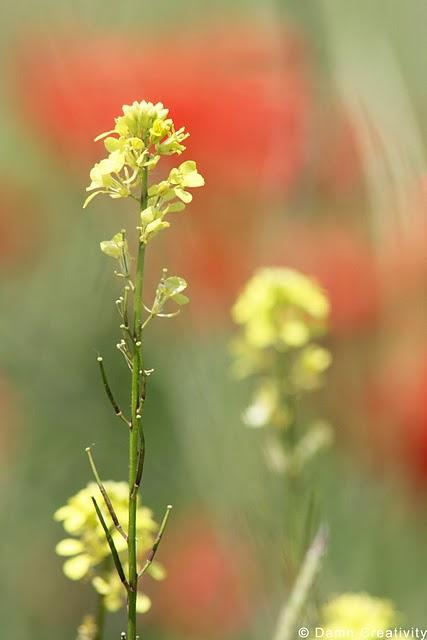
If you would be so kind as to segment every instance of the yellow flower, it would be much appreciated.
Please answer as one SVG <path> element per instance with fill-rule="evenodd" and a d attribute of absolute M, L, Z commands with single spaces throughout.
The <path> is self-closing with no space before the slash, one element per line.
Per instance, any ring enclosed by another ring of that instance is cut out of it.
<path fill-rule="evenodd" d="M 351 637 L 356 640 L 373 636 L 394 626 L 398 620 L 398 615 L 391 601 L 374 597 L 364 593 L 346 593 L 340 595 L 325 605 L 321 612 L 321 621 L 326 634 L 330 631 L 329 637 L 333 637 L 334 632 L 347 631 L 351 633 Z"/>
<path fill-rule="evenodd" d="M 102 577 L 97 575 L 92 581 L 92 584 L 97 592 L 104 597 L 104 604 L 106 609 L 111 612 L 115 612 L 122 608 L 126 603 L 126 594 L 123 588 L 123 586 L 116 572 L 113 570 Z M 137 613 L 145 613 L 151 608 L 151 601 L 149 597 L 140 591 L 138 591 L 137 598 Z"/>
<path fill-rule="evenodd" d="M 97 626 L 95 620 L 93 616 L 88 615 L 83 618 L 81 625 L 78 627 L 77 634 L 77 640 L 96 640 L 97 632 L 98 631 Z"/>
<path fill-rule="evenodd" d="M 161 139 L 170 134 L 173 123 L 171 119 L 165 120 L 158 118 L 153 122 L 152 128 L 151 126 L 150 131 L 150 138 L 151 142 L 159 142 Z"/>
<path fill-rule="evenodd" d="M 57 554 L 69 558 L 64 564 L 64 574 L 72 580 L 78 580 L 97 572 L 100 564 L 111 554 L 104 532 L 93 507 L 91 497 L 100 495 L 97 483 L 91 483 L 86 487 L 68 500 L 66 505 L 57 510 L 54 516 L 55 520 L 63 523 L 65 531 L 73 537 L 66 538 L 59 542 L 56 548 Z M 141 553 L 151 548 L 158 526 L 153 519 L 151 509 L 138 505 L 137 526 L 138 547 Z M 124 482 L 106 481 L 104 485 L 112 503 L 120 523 L 126 530 L 128 519 L 128 485 Z M 118 531 L 113 531 L 112 535 L 119 555 L 127 550 L 126 542 Z M 110 516 L 101 498 L 99 505 L 106 521 L 110 521 Z"/>
<path fill-rule="evenodd" d="M 315 389 L 319 384 L 321 379 L 320 376 L 330 366 L 332 359 L 331 353 L 327 349 L 315 344 L 309 344 L 302 349 L 297 356 L 293 365 L 292 373 L 296 386 L 300 389 L 308 390 Z"/>
<path fill-rule="evenodd" d="M 119 116 L 116 120 L 115 130 L 119 135 L 128 137 L 133 136 L 142 138 L 153 125 L 156 120 L 164 120 L 168 114 L 168 109 L 164 108 L 163 104 L 159 102 L 155 104 L 144 100 L 140 102 L 135 101 L 130 105 L 123 105 L 123 116 Z"/>
<path fill-rule="evenodd" d="M 155 104 L 143 101 L 123 106 L 123 115 L 116 118 L 114 129 L 101 134 L 95 140 L 104 140 L 104 145 L 109 155 L 95 164 L 90 172 L 91 184 L 85 189 L 90 193 L 83 205 L 83 209 L 100 194 L 105 194 L 114 199 L 133 197 L 137 202 L 141 200 L 142 187 L 147 184 L 147 174 L 155 168 L 163 155 L 180 155 L 185 149 L 183 142 L 189 135 L 183 126 L 176 131 L 172 118 L 167 118 L 168 110 L 160 102 Z M 181 211 L 192 201 L 192 194 L 186 189 L 204 186 L 204 178 L 197 170 L 196 163 L 192 160 L 181 163 L 178 167 L 171 170 L 168 179 L 149 186 L 148 199 L 141 214 L 142 226 L 140 236 L 142 242 L 147 243 L 160 231 L 169 227 L 169 222 L 162 220 L 166 214 Z M 156 216 L 146 220 L 154 212 Z"/>
<path fill-rule="evenodd" d="M 331 365 L 331 354 L 327 349 L 315 343 L 315 339 L 325 333 L 329 312 L 329 301 L 322 289 L 314 280 L 294 270 L 285 268 L 260 268 L 250 279 L 237 299 L 232 309 L 232 318 L 242 328 L 232 344 L 233 370 L 238 377 L 254 376 L 257 380 L 252 402 L 242 416 L 247 426 L 258 427 L 272 426 L 285 429 L 295 420 L 295 398 L 298 394 L 315 389 L 321 384 L 324 372 Z M 187 165 L 186 170 L 193 180 L 192 167 Z"/>
<path fill-rule="evenodd" d="M 235 322 L 243 326 L 247 343 L 256 348 L 275 346 L 280 349 L 303 346 L 314 336 L 323 333 L 329 310 L 329 303 L 327 297 L 315 281 L 291 269 L 279 268 L 265 268 L 257 271 L 249 281 L 233 307 L 232 314 Z"/>

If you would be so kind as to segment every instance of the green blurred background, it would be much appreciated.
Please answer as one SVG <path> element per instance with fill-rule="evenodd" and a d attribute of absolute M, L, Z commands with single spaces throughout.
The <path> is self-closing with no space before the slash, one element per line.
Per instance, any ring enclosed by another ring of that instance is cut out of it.
<path fill-rule="evenodd" d="M 150 4 L 127 0 L 120 3 L 17 1 L 5 8 L 1 29 L 2 70 L 0 136 L 0 329 L 0 494 L 2 521 L 0 600 L 1 637 L 17 640 L 73 639 L 80 619 L 95 603 L 90 587 L 68 582 L 53 551 L 62 529 L 52 521 L 53 511 L 92 479 L 83 448 L 95 442 L 98 465 L 106 479 L 126 478 L 126 432 L 113 417 L 98 379 L 95 354 L 102 351 L 119 397 L 126 398 L 127 376 L 115 348 L 119 325 L 113 302 L 119 290 L 98 242 L 133 220 L 130 207 L 105 200 L 84 213 L 81 209 L 89 168 L 101 149 L 91 142 L 96 134 L 110 128 L 123 103 L 143 99 L 164 101 L 177 125 L 185 124 L 192 134 L 186 157 L 196 159 L 208 186 L 147 257 L 151 288 L 163 266 L 189 280 L 191 304 L 177 321 L 160 321 L 151 329 L 146 361 L 156 371 L 150 380 L 146 417 L 148 449 L 143 495 L 160 519 L 165 503 L 175 504 L 173 518 L 159 556 L 170 570 L 170 580 L 150 588 L 154 608 L 139 623 L 151 639 L 269 639 L 286 592 L 283 543 L 286 520 L 281 479 L 267 469 L 258 434 L 243 427 L 240 415 L 248 400 L 248 388 L 231 379 L 228 349 L 233 330 L 228 309 L 256 265 L 290 265 L 318 278 L 331 296 L 332 314 L 329 344 L 335 358 L 326 387 L 311 400 L 314 410 L 336 425 L 336 446 L 317 460 L 311 474 L 331 531 L 330 546 L 318 590 L 320 601 L 340 591 L 365 591 L 393 599 L 408 626 L 427 626 L 426 545 L 427 432 L 426 231 L 427 191 L 425 153 L 427 114 L 425 76 L 427 5 L 423 0 L 277 2 L 240 0 L 233 3 L 165 0 Z M 112 616 L 109 639 L 123 629 L 123 615 Z"/>

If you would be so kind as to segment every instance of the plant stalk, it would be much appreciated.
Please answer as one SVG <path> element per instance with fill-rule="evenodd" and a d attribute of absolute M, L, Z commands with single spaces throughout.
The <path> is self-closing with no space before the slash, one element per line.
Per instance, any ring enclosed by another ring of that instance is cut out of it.
<path fill-rule="evenodd" d="M 129 437 L 129 507 L 128 530 L 128 560 L 129 570 L 128 581 L 129 585 L 128 600 L 128 617 L 127 640 L 136 640 L 136 609 L 138 578 L 136 529 L 136 518 L 138 491 L 134 490 L 137 478 L 138 468 L 138 460 L 145 451 L 140 451 L 140 447 L 144 447 L 144 438 L 140 436 L 142 432 L 141 415 L 142 407 L 141 390 L 145 385 L 141 338 L 142 330 L 142 301 L 144 269 L 145 245 L 139 239 L 135 281 L 133 317 L 133 345 L 131 396 L 131 425 Z M 143 168 L 141 198 L 140 202 L 142 211 L 147 206 L 147 169 Z"/>
<path fill-rule="evenodd" d="M 105 616 L 105 611 L 104 596 L 98 593 L 98 601 L 96 621 L 96 628 L 97 626 L 96 636 L 95 640 L 103 640 L 104 636 Z"/>

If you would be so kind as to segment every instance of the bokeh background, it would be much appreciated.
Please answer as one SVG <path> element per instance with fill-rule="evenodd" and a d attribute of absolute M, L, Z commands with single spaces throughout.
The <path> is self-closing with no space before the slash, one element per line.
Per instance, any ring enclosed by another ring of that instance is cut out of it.
<path fill-rule="evenodd" d="M 118 291 L 109 264 L 97 244 L 133 218 L 126 204 L 99 199 L 88 212 L 81 209 L 90 166 L 102 150 L 91 141 L 98 132 L 107 130 L 123 104 L 141 98 L 164 101 L 178 125 L 185 124 L 191 132 L 186 158 L 195 158 L 208 183 L 190 208 L 157 243 L 148 260 L 153 286 L 163 265 L 190 282 L 191 303 L 177 321 L 160 321 L 151 329 L 146 361 L 153 369 L 146 415 L 148 450 L 143 496 L 159 518 L 170 501 L 176 508 L 159 556 L 169 569 L 169 580 L 152 588 L 153 609 L 141 622 L 152 640 L 263 640 L 270 637 L 285 594 L 283 481 L 266 468 L 258 436 L 242 425 L 240 415 L 248 399 L 248 388 L 230 377 L 228 348 L 232 332 L 230 304 L 257 265 L 290 265 L 318 278 L 331 296 L 332 314 L 329 344 L 335 359 L 325 388 L 312 399 L 316 411 L 335 425 L 335 447 L 318 459 L 312 474 L 331 532 L 330 547 L 319 586 L 320 600 L 339 592 L 364 590 L 393 599 L 409 625 L 427 626 L 427 524 L 426 513 L 427 467 L 427 246 L 426 99 L 425 80 L 427 6 L 423 0 L 295 1 L 246 0 L 197 2 L 178 0 L 103 2 L 99 0 L 66 2 L 16 0 L 4 9 L 1 28 L 0 183 L 0 502 L 2 526 L 0 596 L 1 637 L 22 640 L 74 639 L 77 623 L 94 602 L 92 589 L 67 581 L 53 549 L 62 532 L 51 516 L 56 508 L 91 479 L 83 447 L 95 441 L 97 460 L 105 478 L 126 478 L 126 433 L 112 415 L 97 376 L 96 353 L 103 352 L 119 395 L 125 398 L 127 375 L 115 351 L 118 329 L 113 301 Z M 112 616 L 111 639 L 123 628 L 123 616 Z"/>

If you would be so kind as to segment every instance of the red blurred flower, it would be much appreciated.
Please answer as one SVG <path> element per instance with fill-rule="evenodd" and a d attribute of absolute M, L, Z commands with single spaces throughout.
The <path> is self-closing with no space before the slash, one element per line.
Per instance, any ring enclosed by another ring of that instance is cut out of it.
<path fill-rule="evenodd" d="M 317 183 L 322 193 L 328 197 L 343 195 L 348 198 L 351 189 L 352 200 L 362 192 L 361 187 L 362 168 L 360 154 L 357 142 L 357 135 L 354 127 L 349 117 L 342 108 L 329 104 L 326 113 L 321 113 L 317 126 L 317 130 L 314 135 L 315 141 L 318 151 L 313 150 Z"/>
<path fill-rule="evenodd" d="M 122 104 L 138 99 L 160 100 L 169 107 L 177 125 L 185 124 L 191 134 L 186 157 L 195 159 L 206 179 L 206 188 L 195 199 L 195 205 L 183 234 L 169 238 L 173 268 L 192 281 L 192 310 L 212 314 L 229 306 L 236 291 L 255 265 L 255 246 L 259 230 L 254 223 L 262 205 L 264 217 L 268 202 L 287 193 L 299 176 L 305 161 L 306 129 L 310 101 L 304 48 L 296 34 L 289 29 L 251 24 L 221 25 L 195 29 L 180 35 L 163 33 L 160 44 L 157 39 L 133 39 L 129 33 L 85 36 L 74 34 L 61 34 L 49 43 L 35 36 L 28 37 L 18 56 L 18 72 L 15 77 L 18 105 L 26 122 L 30 122 L 48 144 L 56 149 L 62 159 L 84 169 L 103 151 L 92 141 L 97 133 L 109 129 Z"/>
<path fill-rule="evenodd" d="M 168 569 L 168 579 L 160 585 L 154 601 L 153 614 L 162 626 L 191 638 L 199 638 L 204 640 L 224 638 L 243 630 L 250 621 L 254 607 L 255 581 L 255 570 L 248 551 L 242 540 L 221 537 L 209 523 L 194 514 L 186 523 L 176 526 L 174 531 L 169 531 L 168 540 L 162 550 L 162 561 Z"/>
<path fill-rule="evenodd" d="M 373 424 L 374 435 L 381 450 L 391 453 L 392 459 L 397 459 L 400 467 L 408 473 L 421 486 L 427 489 L 427 351 L 425 347 L 418 356 L 415 351 L 409 354 L 406 348 L 395 352 L 387 359 L 386 364 L 370 387 L 368 396 Z"/>
<path fill-rule="evenodd" d="M 65 156 L 74 159 L 82 167 L 82 158 L 92 157 L 95 147 L 92 141 L 96 134 L 111 127 L 112 120 L 120 111 L 121 105 L 137 99 L 159 100 L 169 107 L 178 126 L 184 123 L 192 135 L 188 145 L 188 156 L 197 160 L 213 191 L 220 181 L 254 190 L 274 185 L 282 190 L 290 186 L 297 176 L 303 161 L 308 94 L 301 46 L 292 32 L 249 24 L 196 29 L 181 35 L 162 33 L 161 43 L 157 38 L 132 39 L 130 33 L 88 37 L 63 33 L 49 43 L 35 36 L 28 38 L 19 55 L 18 94 L 25 119 L 30 120 L 43 136 Z"/>
<path fill-rule="evenodd" d="M 404 219 L 395 212 L 391 212 L 391 220 L 383 246 L 385 268 L 389 276 L 388 288 L 391 297 L 401 304 L 403 297 L 407 298 L 409 294 L 424 295 L 427 273 L 427 177 L 416 183 L 412 199 L 410 198 L 407 205 L 407 209 L 404 213 Z"/>

